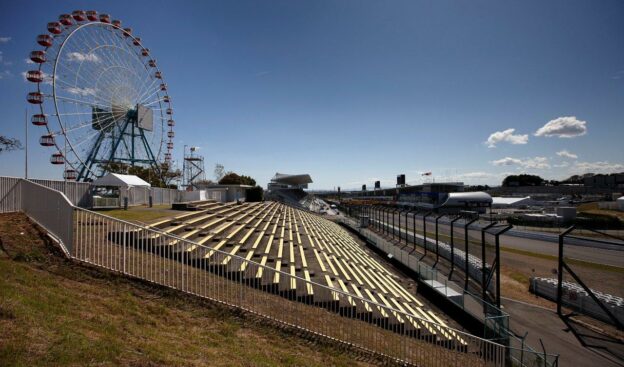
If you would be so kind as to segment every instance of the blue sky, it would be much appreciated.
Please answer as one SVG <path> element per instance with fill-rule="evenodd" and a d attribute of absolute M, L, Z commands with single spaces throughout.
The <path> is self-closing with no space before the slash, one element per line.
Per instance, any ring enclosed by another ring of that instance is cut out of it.
<path fill-rule="evenodd" d="M 397 174 L 406 173 L 408 182 L 422 182 L 421 173 L 431 171 L 437 181 L 451 179 L 474 183 L 499 184 L 504 174 L 526 172 L 549 178 L 563 178 L 575 173 L 624 171 L 624 15 L 624 1 L 293 1 L 62 1 L 3 1 L 0 7 L 0 102 L 2 134 L 23 139 L 23 111 L 29 107 L 24 95 L 33 88 L 20 74 L 30 66 L 24 62 L 30 51 L 39 48 L 34 39 L 60 14 L 77 9 L 105 11 L 132 28 L 158 60 L 174 100 L 176 131 L 174 158 L 181 159 L 183 144 L 200 146 L 210 177 L 215 163 L 222 163 L 226 169 L 255 177 L 263 186 L 275 172 L 310 173 L 315 182 L 312 189 L 351 188 L 380 179 L 384 186 L 392 185 Z M 30 125 L 30 176 L 60 179 L 62 171 L 48 163 L 51 152 L 36 143 L 42 131 Z M 23 175 L 23 151 L 0 154 L 0 175 Z"/>

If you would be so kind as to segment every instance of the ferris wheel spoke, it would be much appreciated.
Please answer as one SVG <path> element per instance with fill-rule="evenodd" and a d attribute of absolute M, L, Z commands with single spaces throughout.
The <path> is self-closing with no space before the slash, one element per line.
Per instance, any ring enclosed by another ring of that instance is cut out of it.
<path fill-rule="evenodd" d="M 86 122 L 82 122 L 77 125 L 74 125 L 68 128 L 66 127 L 59 131 L 52 133 L 53 135 L 70 133 L 81 129 L 88 126 L 93 126 L 93 121 Z M 101 127 L 100 130 L 104 131 L 113 124 L 116 122 L 113 116 L 108 116 L 102 119 L 98 119 L 98 123 Z M 101 123 L 105 121 L 105 124 Z"/>
<path fill-rule="evenodd" d="M 149 96 L 145 97 L 141 97 L 140 99 L 141 103 L 142 103 L 147 100 L 150 100 L 153 96 L 157 95 L 160 91 L 160 87 L 157 88 L 152 90 L 152 92 Z"/>
<path fill-rule="evenodd" d="M 150 106 L 157 103 L 164 102 L 164 98 L 161 97 L 157 99 L 150 102 L 146 102 L 141 105 L 145 106 Z M 162 110 L 162 108 L 158 109 L 161 110 Z"/>
<path fill-rule="evenodd" d="M 92 98 L 88 99 L 80 99 L 80 101 L 83 101 L 85 105 L 86 104 L 92 105 L 103 106 L 106 108 L 110 108 L 110 101 L 107 100 L 100 97 L 96 94 L 96 93 L 88 95 Z M 73 95 L 75 95 L 74 91 L 72 89 L 62 88 L 64 90 Z M 61 96 L 57 96 L 57 98 L 66 99 L 71 98 L 69 97 Z M 74 99 L 72 100 L 76 100 L 78 99 Z"/>
<path fill-rule="evenodd" d="M 90 106 L 96 106 L 104 108 L 108 108 L 108 106 L 100 104 L 89 102 L 84 101 L 66 97 L 62 96 L 56 96 L 57 99 L 65 100 L 66 101 L 83 105 Z"/>

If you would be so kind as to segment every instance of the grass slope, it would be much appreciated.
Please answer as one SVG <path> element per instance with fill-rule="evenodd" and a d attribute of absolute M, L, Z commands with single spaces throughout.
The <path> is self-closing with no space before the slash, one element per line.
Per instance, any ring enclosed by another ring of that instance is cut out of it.
<path fill-rule="evenodd" d="M 146 223 L 153 222 L 158 219 L 183 214 L 185 212 L 171 210 L 171 205 L 155 205 L 151 208 L 142 206 L 129 207 L 128 210 L 120 209 L 101 209 L 97 211 L 103 214 L 131 222 Z"/>
<path fill-rule="evenodd" d="M 0 215 L 0 305 L 0 366 L 101 365 L 158 366 L 333 366 L 369 365 L 364 362 L 354 360 L 336 348 L 310 341 L 268 325 L 264 322 L 240 315 L 196 298 L 77 265 L 60 258 L 55 248 L 42 239 L 41 233 L 22 215 L 18 214 Z"/>

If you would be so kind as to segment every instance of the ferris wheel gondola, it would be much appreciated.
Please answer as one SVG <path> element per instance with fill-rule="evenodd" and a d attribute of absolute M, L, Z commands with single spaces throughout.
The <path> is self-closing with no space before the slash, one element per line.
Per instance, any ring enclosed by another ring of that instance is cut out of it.
<path fill-rule="evenodd" d="M 173 109 L 163 74 L 147 49 L 129 27 L 122 28 L 121 20 L 112 20 L 109 14 L 98 14 L 95 10 L 77 10 L 69 14 L 61 14 L 58 19 L 47 24 L 48 33 L 37 36 L 36 43 L 44 48 L 30 52 L 29 58 L 38 68 L 27 72 L 25 78 L 36 85 L 36 90 L 27 94 L 27 101 L 40 110 L 31 117 L 32 124 L 47 129 L 40 139 L 41 146 L 56 148 L 50 159 L 51 164 L 65 166 L 63 177 L 68 180 L 90 181 L 103 175 L 111 164 L 159 168 L 161 163 L 170 163 L 173 146 Z"/>

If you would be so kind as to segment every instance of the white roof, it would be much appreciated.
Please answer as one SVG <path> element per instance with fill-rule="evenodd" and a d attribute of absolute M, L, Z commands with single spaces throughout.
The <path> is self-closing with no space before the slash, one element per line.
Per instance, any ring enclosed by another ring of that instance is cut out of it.
<path fill-rule="evenodd" d="M 108 173 L 108 174 L 93 181 L 91 185 L 98 186 L 107 186 L 130 187 L 136 186 L 145 187 L 151 187 L 151 185 L 137 176 L 133 175 L 126 175 L 114 173 Z"/>
<path fill-rule="evenodd" d="M 273 182 L 282 183 L 292 185 L 298 185 L 311 183 L 313 182 L 309 174 L 288 174 L 276 173 L 274 177 L 270 180 Z"/>
<path fill-rule="evenodd" d="M 492 203 L 492 197 L 488 194 L 484 192 L 453 192 L 449 194 L 447 200 L 443 204 L 443 206 L 455 206 L 459 205 L 462 206 L 468 203 Z"/>
<path fill-rule="evenodd" d="M 525 200 L 530 200 L 529 196 L 525 197 L 492 197 L 492 204 L 495 205 L 512 205 L 516 204 Z"/>

